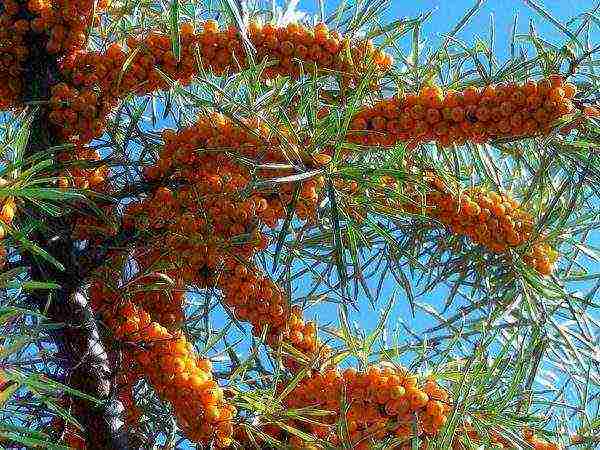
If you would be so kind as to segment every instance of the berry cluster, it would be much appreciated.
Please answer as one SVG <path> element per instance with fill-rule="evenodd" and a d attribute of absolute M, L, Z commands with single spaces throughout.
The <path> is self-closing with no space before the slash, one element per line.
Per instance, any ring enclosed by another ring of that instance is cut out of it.
<path fill-rule="evenodd" d="M 7 229 L 11 224 L 15 216 L 16 210 L 16 202 L 14 197 L 7 197 L 2 200 L 0 211 L 0 240 L 4 239 L 6 235 Z M 0 181 L 0 185 L 2 184 Z"/>
<path fill-rule="evenodd" d="M 83 86 L 70 86 L 66 83 L 62 82 L 53 86 L 51 92 L 50 105 L 52 109 L 49 115 L 49 119 L 55 126 L 64 140 L 70 139 L 81 145 L 101 136 L 106 124 L 106 118 L 116 101 L 99 101 L 99 95 L 93 87 Z"/>
<path fill-rule="evenodd" d="M 469 188 L 458 195 L 450 191 L 441 182 L 440 178 L 430 175 L 424 179 L 438 189 L 427 195 L 425 207 L 428 213 L 446 225 L 455 234 L 467 236 L 475 242 L 496 253 L 503 253 L 512 248 L 522 245 L 531 238 L 533 229 L 533 219 L 530 214 L 523 210 L 518 202 L 506 193 L 498 193 L 479 187 Z M 524 255 L 524 261 L 540 273 L 546 275 L 551 272 L 558 255 L 546 242 L 539 240 L 534 242 L 530 253 Z M 416 210 L 418 206 L 411 205 L 410 209 Z"/>
<path fill-rule="evenodd" d="M 201 31 L 195 32 L 191 23 L 185 23 L 180 26 L 180 54 L 178 60 L 173 52 L 171 36 L 153 31 L 143 38 L 130 37 L 127 41 L 128 52 L 115 42 L 104 52 L 72 52 L 62 63 L 63 74 L 72 92 L 53 95 L 53 113 L 50 120 L 60 128 L 64 128 L 64 136 L 78 134 L 81 142 L 85 142 L 97 134 L 107 115 L 117 101 L 132 93 L 143 95 L 170 86 L 160 72 L 185 85 L 189 84 L 201 64 L 218 76 L 230 71 L 236 72 L 246 68 L 246 55 L 239 30 L 231 26 L 220 32 L 218 22 L 209 19 L 201 25 Z M 392 63 L 391 57 L 376 49 L 370 41 L 352 43 L 335 32 L 330 32 L 324 24 L 318 24 L 312 29 L 296 24 L 280 27 L 251 23 L 249 38 L 257 50 L 259 59 L 276 60 L 276 64 L 265 69 L 263 76 L 268 79 L 279 75 L 299 77 L 302 63 L 324 70 L 339 72 L 346 81 L 356 80 L 373 63 L 380 73 L 388 69 Z M 85 112 L 77 109 L 78 102 L 88 105 Z M 131 54 L 133 58 L 125 68 L 125 62 Z"/>
<path fill-rule="evenodd" d="M 418 192 L 416 185 L 405 183 L 402 192 L 402 199 L 389 195 L 389 191 L 398 191 L 401 185 L 391 176 L 380 177 L 380 186 L 370 189 L 370 194 L 387 209 L 403 211 L 414 214 L 424 214 L 436 219 L 445 225 L 455 234 L 468 237 L 474 242 L 483 246 L 494 253 L 506 253 L 509 249 L 522 246 L 532 238 L 534 219 L 516 200 L 506 193 L 497 193 L 483 187 L 474 187 L 463 190 L 457 183 L 449 187 L 435 172 L 428 171 L 424 174 L 419 174 L 430 190 L 426 192 Z M 551 272 L 558 255 L 543 238 L 538 238 L 523 257 L 524 262 L 541 274 L 546 275 Z M 358 192 L 358 185 L 339 180 L 335 186 L 342 191 L 353 193 Z M 364 220 L 364 215 L 359 212 L 353 215 L 357 221 Z M 359 209 L 357 205 L 350 205 L 354 209 Z"/>
<path fill-rule="evenodd" d="M 342 442 L 350 442 L 353 449 L 368 450 L 385 440 L 393 440 L 394 444 L 390 448 L 397 450 L 410 450 L 414 447 L 411 438 L 418 437 L 421 442 L 419 450 L 430 449 L 430 440 L 440 433 L 453 407 L 453 403 L 446 390 L 431 378 L 421 380 L 403 368 L 390 365 L 372 365 L 359 372 L 350 367 L 342 372 L 334 368 L 308 373 L 283 400 L 286 409 L 301 411 L 308 407 L 331 414 L 319 414 L 318 420 L 286 420 L 283 425 L 267 424 L 262 427 L 262 431 L 273 438 L 284 441 L 294 450 L 319 449 L 288 430 L 292 427 L 338 448 Z M 451 445 L 453 450 L 466 450 L 465 442 L 480 443 L 484 441 L 468 419 L 458 425 Z M 523 438 L 537 450 L 561 450 L 560 445 L 536 438 L 531 430 L 524 428 Z M 512 444 L 492 430 L 487 437 L 495 448 L 515 449 Z M 250 441 L 246 431 L 241 427 L 236 433 L 236 440 L 242 444 Z"/>
<path fill-rule="evenodd" d="M 94 0 L 5 0 L 0 7 L 0 110 L 18 106 L 23 86 L 24 63 L 31 53 L 33 47 L 43 47 L 47 53 L 58 59 L 84 48 L 86 41 L 86 28 L 91 24 L 94 7 Z M 37 59 L 45 55 L 36 55 Z"/>
<path fill-rule="evenodd" d="M 349 439 L 354 448 L 368 450 L 371 444 L 392 437 L 407 441 L 414 436 L 431 436 L 437 434 L 446 422 L 451 407 L 448 395 L 434 380 L 428 380 L 420 385 L 417 378 L 403 369 L 390 366 L 384 367 L 370 366 L 365 372 L 358 372 L 354 369 L 347 369 L 342 373 L 335 369 L 329 369 L 321 373 L 317 373 L 302 380 L 298 385 L 285 399 L 285 407 L 295 409 L 311 406 L 334 413 L 319 419 L 320 423 L 298 422 L 294 425 L 314 436 L 336 445 L 344 438 Z M 340 430 L 336 425 L 341 417 L 343 404 L 350 405 L 345 414 L 346 430 Z M 291 437 L 290 442 L 294 448 L 301 448 L 305 444 L 297 437 Z"/>
<path fill-rule="evenodd" d="M 108 268 L 99 272 L 89 291 L 90 299 L 95 310 L 100 312 L 106 324 L 118 340 L 129 344 L 128 354 L 139 367 L 142 374 L 154 388 L 160 397 L 172 405 L 179 425 L 190 440 L 201 442 L 213 441 L 219 446 L 225 447 L 230 444 L 233 432 L 232 419 L 236 410 L 224 402 L 222 390 L 212 378 L 210 361 L 201 358 L 197 355 L 193 346 L 180 331 L 169 332 L 164 326 L 152 320 L 150 314 L 141 307 L 126 299 L 120 289 L 111 287 L 105 278 L 114 272 Z"/>
<path fill-rule="evenodd" d="M 276 162 L 279 141 L 258 123 L 250 124 L 259 131 L 256 137 L 218 114 L 200 119 L 197 124 L 178 133 L 168 130 L 163 133 L 165 145 L 158 162 L 144 171 L 147 179 L 185 185 L 177 190 L 161 187 L 145 199 L 127 206 L 124 226 L 155 235 L 160 232 L 162 241 L 167 243 L 167 249 L 146 247 L 143 259 L 161 266 L 163 272 L 184 284 L 193 284 L 201 287 L 217 285 L 223 291 L 226 303 L 234 309 L 236 316 L 251 323 L 255 334 L 260 333 L 264 326 L 269 326 L 268 341 L 273 345 L 284 339 L 304 354 L 311 355 L 317 350 L 316 327 L 311 323 L 305 324 L 299 311 L 292 311 L 280 291 L 270 279 L 259 274 L 250 260 L 257 251 L 265 248 L 268 243 L 257 227 L 261 222 L 273 227 L 285 214 L 284 205 L 292 201 L 292 186 L 286 186 L 277 193 L 265 195 L 251 191 L 240 195 L 250 187 L 251 177 L 250 170 L 224 151 L 234 148 L 243 156 L 255 159 L 263 157 Z M 323 185 L 323 179 L 307 180 L 303 185 L 298 206 L 304 208 L 306 217 L 316 207 L 317 197 L 316 188 Z M 224 269 L 217 281 L 212 278 L 217 269 Z M 274 171 L 261 170 L 261 175 L 265 176 Z M 290 359 L 285 361 L 289 365 L 295 364 Z M 247 237 L 234 243 L 241 235 Z"/>
<path fill-rule="evenodd" d="M 0 7 L 0 110 L 8 109 L 16 105 L 22 90 L 23 84 L 22 85 L 23 64 L 29 54 L 28 44 L 26 38 L 30 28 L 30 22 L 25 18 L 27 13 L 26 5 L 14 0 L 5 0 Z"/>
<path fill-rule="evenodd" d="M 240 262 L 234 258 L 229 257 L 225 264 L 226 269 L 218 280 L 218 285 L 224 294 L 224 302 L 233 309 L 237 319 L 250 323 L 253 327 L 253 334 L 259 336 L 264 328 L 268 326 L 267 343 L 275 348 L 283 340 L 309 358 L 316 356 L 325 357 L 329 352 L 328 348 L 319 343 L 317 336 L 317 328 L 315 322 L 305 322 L 300 307 L 290 307 L 288 302 L 279 288 L 270 278 L 263 275 L 248 261 Z M 291 369 L 299 368 L 296 361 L 293 357 L 286 357 L 284 363 Z"/>
<path fill-rule="evenodd" d="M 196 124 L 177 133 L 167 129 L 163 134 L 165 145 L 158 162 L 145 170 L 146 179 L 150 181 L 169 179 L 173 181 L 190 183 L 193 187 L 180 189 L 176 195 L 170 194 L 163 188 L 159 198 L 154 198 L 154 209 L 148 204 L 141 209 L 153 215 L 148 217 L 149 223 L 169 222 L 169 217 L 177 218 L 178 205 L 188 212 L 203 211 L 207 218 L 201 226 L 211 225 L 212 233 L 227 239 L 237 235 L 251 232 L 257 220 L 274 228 L 279 220 L 285 217 L 285 209 L 292 200 L 292 183 L 283 184 L 278 191 L 270 192 L 256 192 L 241 198 L 240 194 L 250 186 L 252 179 L 250 167 L 240 162 L 240 156 L 256 161 L 275 163 L 283 162 L 280 139 L 258 120 L 246 121 L 247 129 L 235 124 L 229 119 L 217 114 L 200 118 Z M 303 218 L 314 217 L 318 198 L 318 191 L 324 184 L 322 176 L 303 182 L 297 207 Z M 285 171 L 262 169 L 256 175 L 265 178 L 289 174 Z M 166 217 L 158 212 L 168 203 L 170 211 Z M 266 244 L 259 234 L 260 248 Z M 254 129 L 256 133 L 250 133 L 248 129 Z M 202 223 L 202 218 L 194 221 Z"/>
<path fill-rule="evenodd" d="M 359 372 L 351 368 L 347 369 L 342 372 L 334 368 L 308 374 L 284 399 L 284 406 L 291 410 L 312 407 L 322 411 L 330 411 L 329 415 L 320 415 L 317 421 L 291 420 L 285 425 L 295 427 L 311 436 L 325 441 L 334 446 L 339 446 L 342 441 L 349 440 L 353 448 L 367 450 L 375 443 L 390 438 L 408 442 L 411 437 L 418 436 L 424 438 L 437 434 L 446 422 L 448 414 L 451 410 L 451 402 L 446 391 L 433 380 L 429 379 L 422 383 L 404 369 L 391 366 L 370 366 L 364 371 Z M 284 427 L 269 425 L 263 430 L 274 438 L 287 440 L 292 449 L 302 449 L 309 448 L 309 443 L 294 435 L 289 435 Z M 339 428 L 340 421 L 345 422 L 345 427 Z M 342 405 L 347 405 L 345 412 Z"/>
<path fill-rule="evenodd" d="M 564 82 L 561 76 L 555 75 L 537 82 L 530 81 L 521 85 L 509 84 L 490 85 L 482 89 L 470 87 L 461 92 L 450 91 L 444 92 L 438 87 L 424 87 L 417 95 L 411 94 L 399 96 L 380 101 L 372 107 L 361 110 L 351 121 L 349 139 L 353 142 L 369 145 L 380 145 L 389 146 L 399 142 L 408 142 L 412 145 L 434 141 L 442 146 L 461 145 L 468 141 L 479 143 L 487 142 L 495 138 L 524 136 L 548 133 L 556 120 L 574 111 L 574 107 L 571 101 L 576 92 L 575 86 Z"/>
<path fill-rule="evenodd" d="M 151 274 L 144 276 L 136 277 L 135 283 L 128 285 L 128 291 L 131 292 L 131 299 L 135 304 L 144 308 L 150 315 L 152 320 L 163 325 L 168 329 L 174 329 L 181 325 L 185 318 L 183 310 L 184 294 L 184 289 L 177 289 L 167 285 L 164 279 L 157 274 Z"/>
<path fill-rule="evenodd" d="M 335 31 L 330 31 L 325 24 L 321 23 L 312 28 L 293 23 L 279 28 L 269 24 L 263 25 L 254 21 L 249 27 L 249 39 L 256 48 L 258 60 L 277 59 L 279 63 L 266 69 L 264 75 L 269 78 L 279 75 L 290 75 L 296 78 L 300 76 L 302 68 L 298 62 L 306 64 L 304 71 L 310 72 L 312 67 L 336 71 L 348 80 L 356 81 L 359 75 L 367 72 L 369 64 L 373 64 L 379 73 L 389 70 L 393 63 L 392 57 L 375 48 L 370 41 L 363 41 L 352 46 L 348 38 L 343 38 Z M 214 57 L 227 66 L 233 63 L 226 51 L 230 41 L 231 29 L 219 33 L 217 23 L 212 23 L 210 28 L 205 27 L 201 39 L 203 49 L 209 50 L 217 45 Z"/>
<path fill-rule="evenodd" d="M 30 12 L 37 16 L 31 22 L 31 28 L 33 32 L 45 35 L 47 39 L 46 48 L 49 54 L 67 54 L 84 47 L 86 40 L 86 27 L 91 25 L 94 0 L 29 0 L 27 5 Z"/>
<path fill-rule="evenodd" d="M 3 241 L 6 236 L 8 228 L 11 224 L 15 216 L 16 210 L 16 202 L 14 197 L 10 196 L 0 200 L 0 269 L 6 264 L 6 259 L 8 253 Z M 0 178 L 0 189 L 8 184 L 7 180 Z"/>

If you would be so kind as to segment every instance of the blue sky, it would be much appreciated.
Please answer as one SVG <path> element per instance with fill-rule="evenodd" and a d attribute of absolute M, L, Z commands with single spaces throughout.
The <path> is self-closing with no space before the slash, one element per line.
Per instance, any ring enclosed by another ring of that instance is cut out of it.
<path fill-rule="evenodd" d="M 560 35 L 553 32 L 554 28 L 544 21 L 540 17 L 524 0 L 486 0 L 477 14 L 463 30 L 462 35 L 467 36 L 487 33 L 489 29 L 490 15 L 493 14 L 496 27 L 496 34 L 498 43 L 508 39 L 512 29 L 515 13 L 519 16 L 518 24 L 522 27 L 527 26 L 530 19 L 534 20 L 536 25 L 545 36 Z M 425 34 L 433 40 L 450 30 L 466 12 L 475 5 L 476 0 L 423 0 L 405 1 L 391 0 L 384 16 L 389 22 L 404 17 L 415 17 L 430 10 L 434 13 L 424 28 Z M 535 0 L 536 4 L 542 6 L 556 18 L 563 21 L 589 10 L 595 5 L 595 0 Z M 297 9 L 311 13 L 319 11 L 319 0 L 299 0 Z M 326 12 L 334 9 L 340 2 L 336 1 L 324 0 Z"/>

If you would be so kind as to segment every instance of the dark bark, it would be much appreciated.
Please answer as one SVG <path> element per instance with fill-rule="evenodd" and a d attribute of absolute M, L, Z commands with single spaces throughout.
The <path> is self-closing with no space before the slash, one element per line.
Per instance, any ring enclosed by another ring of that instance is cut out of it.
<path fill-rule="evenodd" d="M 64 270 L 45 260 L 27 253 L 22 255 L 23 265 L 29 266 L 31 278 L 37 281 L 52 281 L 61 285 L 59 290 L 37 292 L 32 299 L 49 320 L 64 324 L 63 328 L 54 331 L 53 337 L 58 349 L 59 357 L 71 387 L 97 399 L 100 403 L 73 397 L 75 418 L 85 427 L 86 443 L 88 450 L 106 449 L 125 450 L 129 448 L 127 432 L 124 427 L 122 403 L 118 400 L 108 355 L 92 310 L 85 297 L 83 283 L 90 270 L 82 270 L 71 235 L 71 217 L 43 217 L 43 226 L 28 237 L 64 265 Z M 22 98 L 25 102 L 36 100 L 47 101 L 50 97 L 50 89 L 59 79 L 56 58 L 46 53 L 44 43 L 38 39 L 32 39 L 29 43 L 30 55 L 25 64 L 25 91 Z M 30 129 L 30 136 L 25 152 L 26 158 L 42 151 L 47 151 L 60 142 L 49 123 L 47 107 L 42 106 L 37 110 Z"/>

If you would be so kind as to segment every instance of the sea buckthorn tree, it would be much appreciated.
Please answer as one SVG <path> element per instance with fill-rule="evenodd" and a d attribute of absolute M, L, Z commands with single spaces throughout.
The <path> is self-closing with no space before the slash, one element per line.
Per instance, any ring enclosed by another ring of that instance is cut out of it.
<path fill-rule="evenodd" d="M 428 33 L 432 12 L 402 19 L 391 17 L 392 1 L 320 2 L 305 15 L 297 11 L 298 2 L 209 2 L 102 0 L 0 0 L 0 272 L 0 446 L 4 448 L 139 449 L 532 449 L 595 448 L 600 432 L 598 261 L 600 112 L 597 67 L 598 6 L 564 22 L 533 0 L 524 2 L 535 17 L 525 31 L 515 22 L 506 51 L 496 42 L 493 17 L 482 37 L 464 31 L 485 12 L 480 0 L 438 40 Z"/>

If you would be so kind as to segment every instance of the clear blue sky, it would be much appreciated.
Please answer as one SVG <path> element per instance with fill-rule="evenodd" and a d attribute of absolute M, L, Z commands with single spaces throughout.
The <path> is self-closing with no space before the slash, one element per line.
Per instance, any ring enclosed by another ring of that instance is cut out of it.
<path fill-rule="evenodd" d="M 545 37 L 558 37 L 553 28 L 531 9 L 524 0 L 486 0 L 483 4 L 478 13 L 463 30 L 462 36 L 470 37 L 476 34 L 482 35 L 488 33 L 490 21 L 490 15 L 493 14 L 496 27 L 497 44 L 507 41 L 512 28 L 515 14 L 519 16 L 518 23 L 522 30 L 526 29 L 530 19 L 534 20 L 536 26 Z M 434 13 L 424 28 L 425 34 L 433 41 L 442 34 L 448 32 L 469 9 L 475 5 L 476 0 L 417 0 L 409 1 L 391 0 L 384 16 L 389 22 L 404 17 L 415 17 L 430 10 Z M 556 18 L 563 21 L 589 10 L 596 4 L 596 0 L 534 0 L 537 4 L 542 6 Z M 319 11 L 319 0 L 299 0 L 297 9 L 313 13 Z M 334 10 L 340 2 L 336 0 L 324 0 L 326 12 Z"/>

